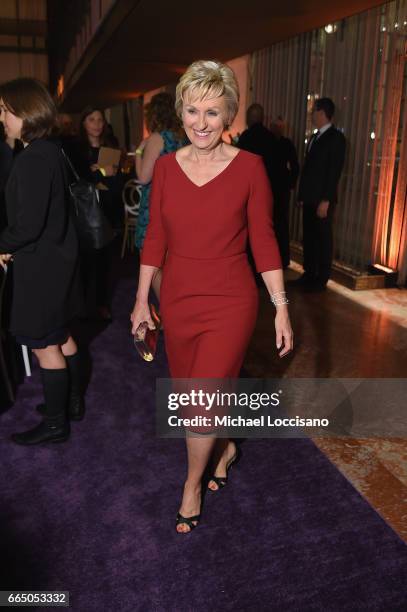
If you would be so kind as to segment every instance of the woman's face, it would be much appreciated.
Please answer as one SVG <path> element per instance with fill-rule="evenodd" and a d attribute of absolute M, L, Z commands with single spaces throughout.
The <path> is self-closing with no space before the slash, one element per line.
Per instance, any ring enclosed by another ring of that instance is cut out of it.
<path fill-rule="evenodd" d="M 99 111 L 95 111 L 85 117 L 83 124 L 85 130 L 88 136 L 95 138 L 101 137 L 103 131 L 105 122 L 102 113 Z"/>
<path fill-rule="evenodd" d="M 225 96 L 203 100 L 191 99 L 187 92 L 184 101 L 182 111 L 182 118 L 185 131 L 187 136 L 192 144 L 200 149 L 212 149 L 221 141 L 223 132 L 227 121 L 227 108 Z"/>
<path fill-rule="evenodd" d="M 8 138 L 17 139 L 21 139 L 21 135 L 23 123 L 23 119 L 15 115 L 7 108 L 2 99 L 0 101 L 0 121 L 3 123 L 6 135 Z"/>

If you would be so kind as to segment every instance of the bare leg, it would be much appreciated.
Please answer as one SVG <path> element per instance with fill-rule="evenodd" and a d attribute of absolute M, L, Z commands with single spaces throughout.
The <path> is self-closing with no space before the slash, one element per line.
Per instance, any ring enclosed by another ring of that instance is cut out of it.
<path fill-rule="evenodd" d="M 33 349 L 33 352 L 36 356 L 39 362 L 41 368 L 46 369 L 66 369 L 66 363 L 65 358 L 59 345 L 52 345 L 42 349 Z"/>
<path fill-rule="evenodd" d="M 184 517 L 188 517 L 196 515 L 200 513 L 201 499 L 201 482 L 203 474 L 216 441 L 216 438 L 206 436 L 202 437 L 188 436 L 186 439 L 188 459 L 188 468 L 187 479 L 184 485 L 184 491 L 181 506 L 179 511 Z M 189 525 L 181 524 L 177 526 L 177 532 L 186 532 L 190 531 Z"/>
<path fill-rule="evenodd" d="M 213 456 L 214 475 L 221 478 L 226 476 L 227 472 L 227 463 L 233 458 L 236 453 L 236 444 L 231 440 L 224 438 L 219 438 L 216 443 Z M 214 491 L 215 491 L 219 488 L 215 481 L 210 480 L 207 487 Z"/>
<path fill-rule="evenodd" d="M 72 337 L 70 335 L 65 344 L 62 345 L 61 348 L 63 355 L 67 357 L 76 354 L 78 349 L 76 344 Z"/>

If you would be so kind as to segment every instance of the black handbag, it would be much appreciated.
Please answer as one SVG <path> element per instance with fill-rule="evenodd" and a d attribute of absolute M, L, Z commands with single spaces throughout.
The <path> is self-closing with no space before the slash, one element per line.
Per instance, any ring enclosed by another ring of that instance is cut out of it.
<path fill-rule="evenodd" d="M 73 212 L 73 219 L 78 235 L 79 243 L 81 250 L 98 250 L 108 245 L 115 238 L 115 233 L 111 225 L 103 212 L 98 189 L 95 184 L 80 178 L 73 166 L 69 158 L 62 148 L 62 153 L 74 178 L 73 182 L 69 183 L 69 189 Z"/>

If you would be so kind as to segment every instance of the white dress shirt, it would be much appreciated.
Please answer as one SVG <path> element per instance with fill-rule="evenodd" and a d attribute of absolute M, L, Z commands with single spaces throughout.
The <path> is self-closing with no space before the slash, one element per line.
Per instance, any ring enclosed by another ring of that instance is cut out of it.
<path fill-rule="evenodd" d="M 313 135 L 310 140 L 308 148 L 309 152 L 311 148 L 315 141 L 319 139 L 321 135 L 329 129 L 332 125 L 330 122 L 318 129 L 317 133 L 313 134 Z"/>

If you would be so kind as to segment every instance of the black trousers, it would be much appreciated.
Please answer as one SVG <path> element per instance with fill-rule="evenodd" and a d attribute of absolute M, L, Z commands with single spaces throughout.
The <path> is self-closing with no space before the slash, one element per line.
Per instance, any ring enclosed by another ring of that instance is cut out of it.
<path fill-rule="evenodd" d="M 333 220 L 334 206 L 330 204 L 328 210 L 328 214 L 326 218 L 319 218 L 316 213 L 318 203 L 303 202 L 303 265 L 305 274 L 310 281 L 315 281 L 321 284 L 326 284 L 330 278 L 332 265 L 333 253 Z"/>
<path fill-rule="evenodd" d="M 289 222 L 289 211 L 290 191 L 282 191 L 284 192 L 275 193 L 274 197 L 273 214 L 273 219 L 274 229 L 280 252 L 283 268 L 289 267 L 290 261 L 290 255 Z"/>

